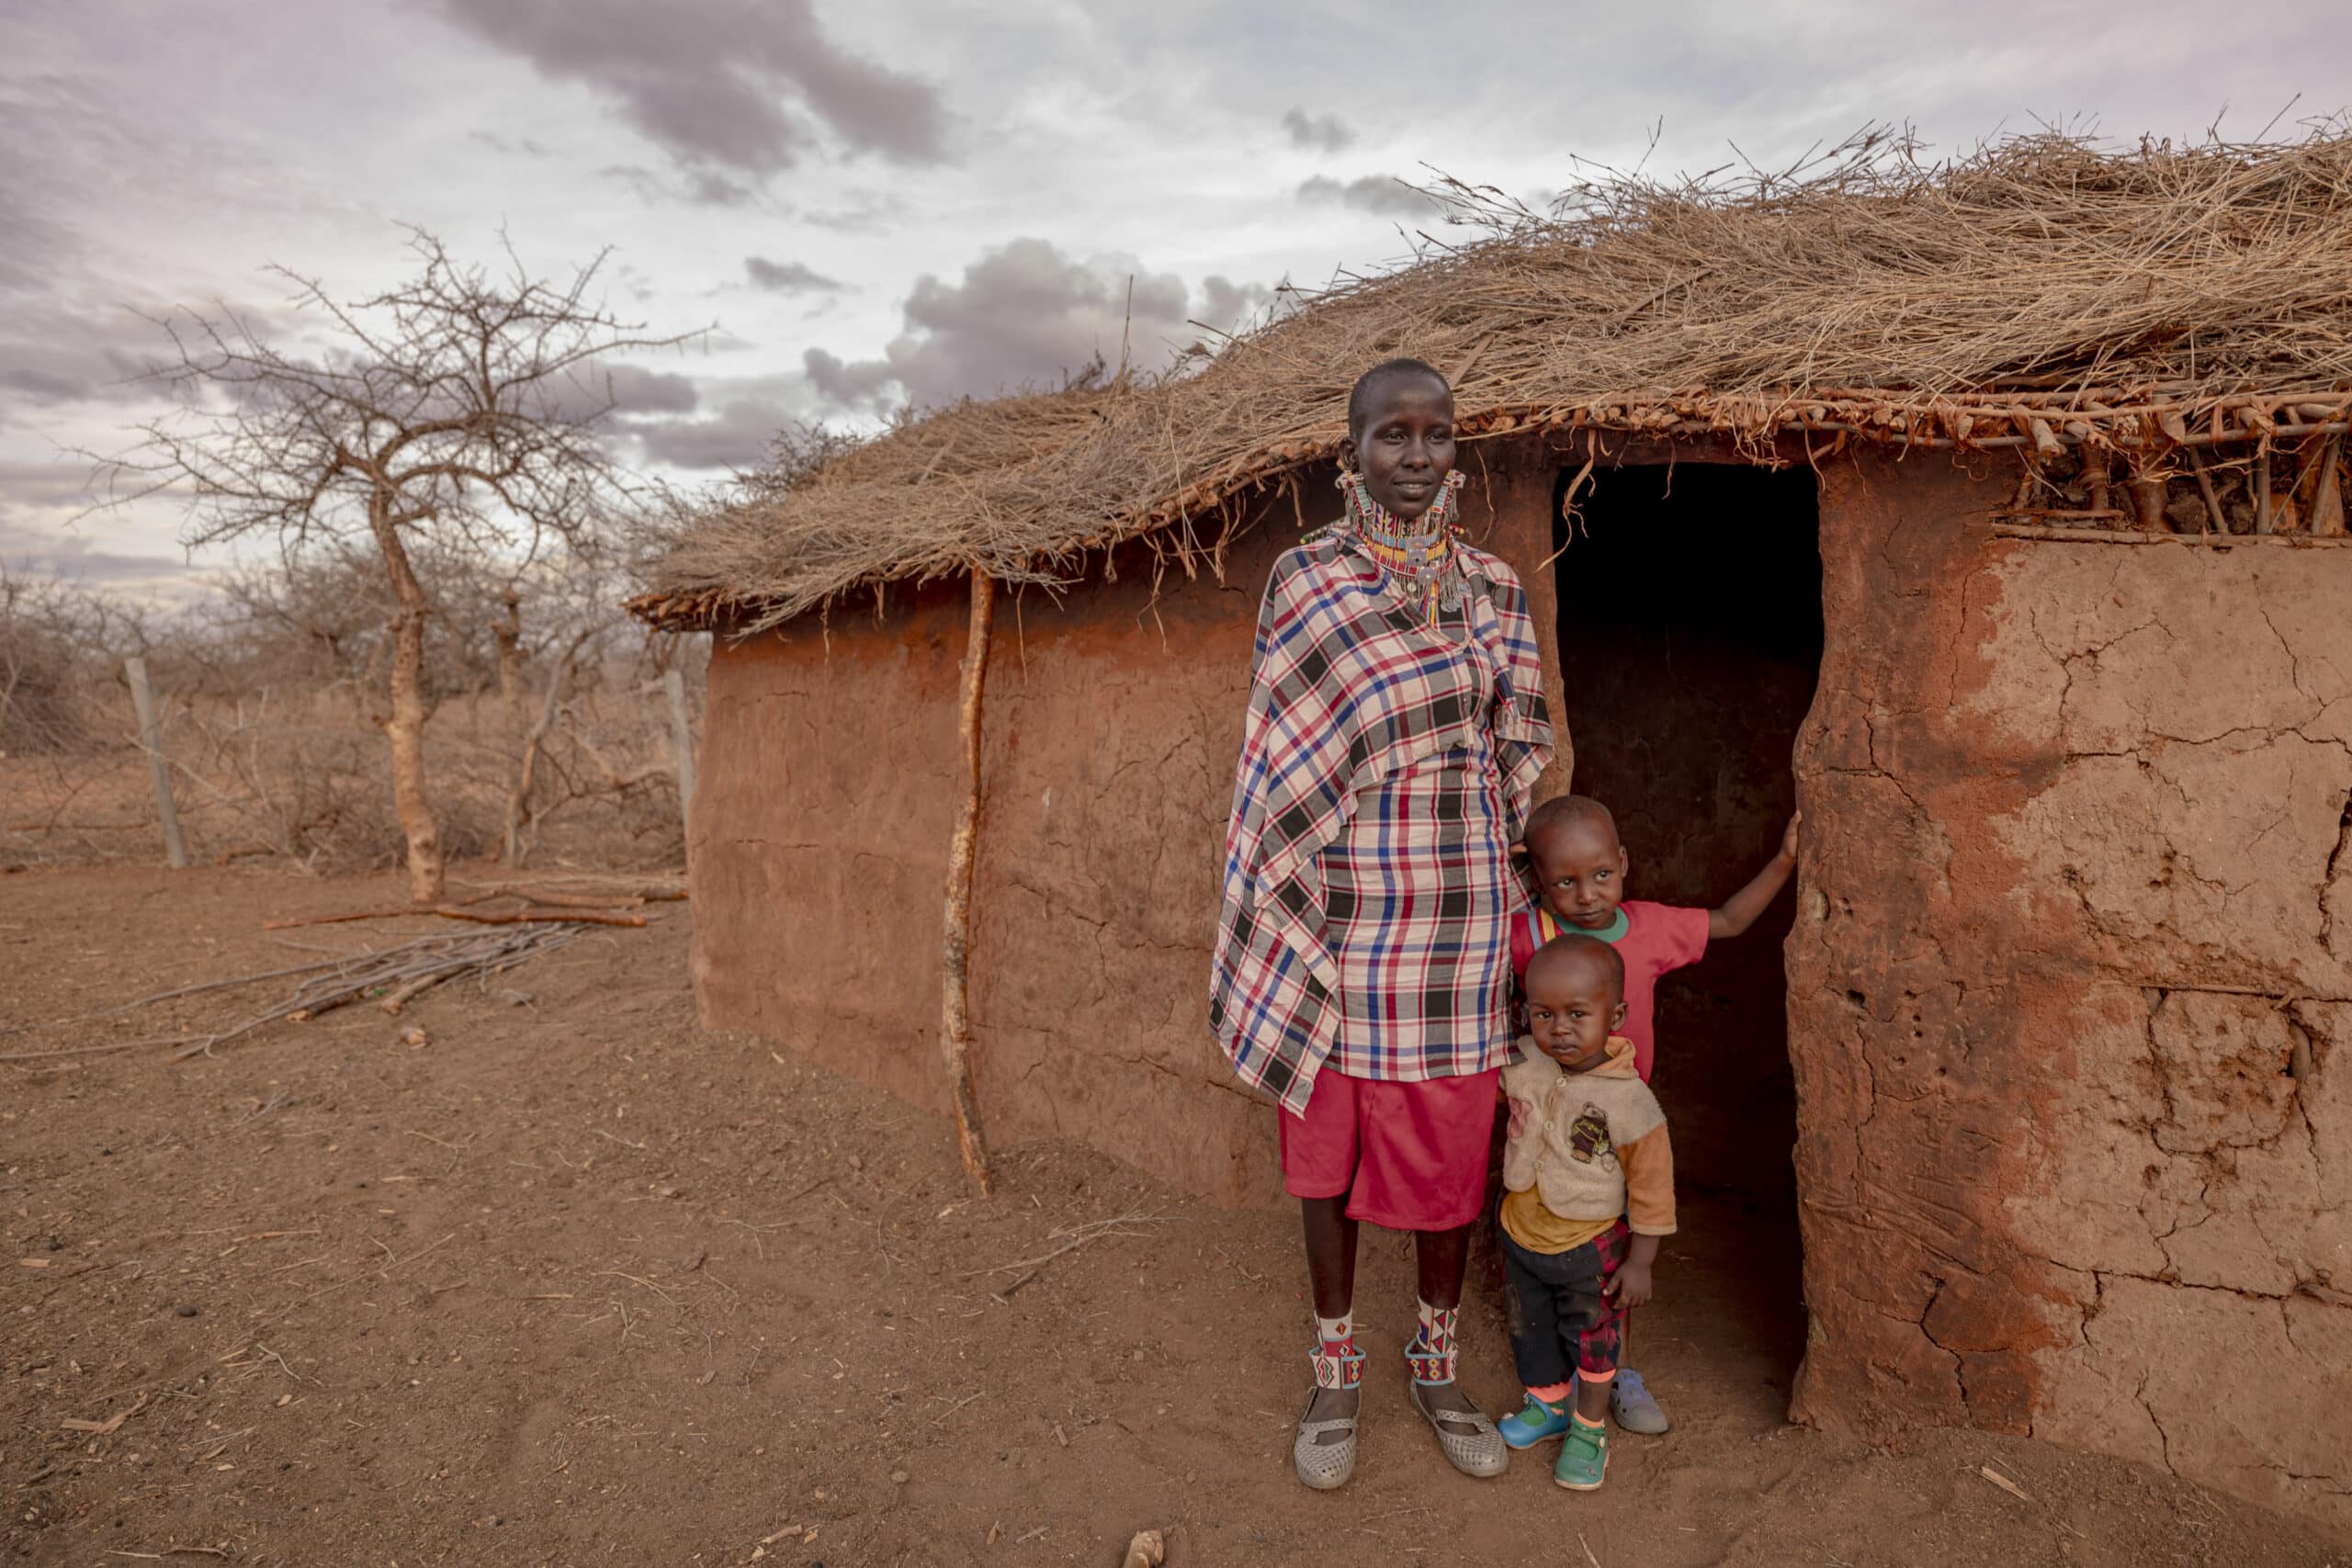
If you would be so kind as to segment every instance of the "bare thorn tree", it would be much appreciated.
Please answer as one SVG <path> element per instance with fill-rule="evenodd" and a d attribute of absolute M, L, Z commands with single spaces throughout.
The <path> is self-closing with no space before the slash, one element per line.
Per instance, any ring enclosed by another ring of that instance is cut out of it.
<path fill-rule="evenodd" d="M 264 341 L 249 320 L 223 308 L 215 318 L 189 310 L 161 320 L 175 355 L 151 374 L 179 401 L 178 412 L 145 425 L 133 453 L 101 463 L 110 506 L 172 490 L 187 497 L 189 546 L 268 535 L 288 556 L 322 540 L 361 542 L 381 565 L 393 604 L 387 718 L 395 808 L 405 837 L 413 897 L 424 903 L 443 896 L 443 852 L 426 786 L 422 734 L 431 710 L 422 679 L 429 598 L 412 560 L 419 547 L 530 559 L 551 542 L 586 547 L 605 534 L 629 487 L 595 434 L 614 398 L 594 362 L 618 351 L 676 347 L 699 334 L 651 337 L 590 298 L 609 250 L 559 285 L 532 276 L 510 250 L 503 272 L 456 262 L 435 235 L 411 229 L 417 275 L 393 289 L 358 301 L 336 301 L 318 280 L 277 266 L 298 313 L 323 329 L 331 344 L 313 356 Z"/>

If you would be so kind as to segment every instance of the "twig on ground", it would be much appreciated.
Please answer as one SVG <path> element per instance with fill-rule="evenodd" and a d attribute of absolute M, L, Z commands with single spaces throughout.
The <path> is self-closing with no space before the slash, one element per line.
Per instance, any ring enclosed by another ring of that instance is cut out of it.
<path fill-rule="evenodd" d="M 1008 1304 L 1012 1295 L 1036 1277 L 1040 1269 L 1033 1268 L 1000 1290 L 990 1292 L 990 1298 L 1001 1304 Z"/>
<path fill-rule="evenodd" d="M 1102 1236 L 1138 1235 L 1142 1225 L 1159 1223 L 1160 1217 L 1132 1213 L 1076 1226 L 1058 1228 L 1052 1232 L 1048 1239 L 1068 1238 L 1063 1245 L 1041 1255 L 980 1269 L 963 1271 L 958 1278 L 1026 1270 L 1031 1274 L 1046 1263 L 1085 1247 Z M 1023 1280 L 1006 1289 L 1005 1295 L 1027 1279 L 1025 1274 Z"/>
<path fill-rule="evenodd" d="M 978 1392 L 956 1402 L 947 1410 L 933 1419 L 931 1425 L 937 1427 L 981 1396 Z"/>
<path fill-rule="evenodd" d="M 427 905 L 263 922 L 265 931 L 319 925 L 413 916 L 427 916 L 481 924 L 572 922 L 635 927 L 646 925 L 645 916 L 622 912 L 560 909 L 526 909 L 511 913 L 490 913 L 470 909 L 456 904 Z"/>
<path fill-rule="evenodd" d="M 1982 1477 L 1997 1487 L 2022 1501 L 2030 1502 L 2030 1495 L 2015 1482 L 1988 1466 L 1980 1466 L 1979 1472 Z"/>

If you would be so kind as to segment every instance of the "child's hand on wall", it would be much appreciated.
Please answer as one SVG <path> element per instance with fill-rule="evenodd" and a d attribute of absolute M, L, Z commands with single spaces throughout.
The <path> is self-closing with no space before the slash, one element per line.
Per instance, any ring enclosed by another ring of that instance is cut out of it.
<path fill-rule="evenodd" d="M 1802 820 L 1802 810 L 1794 813 L 1787 825 L 1781 843 L 1781 855 L 1792 862 L 1797 858 L 1800 839 L 1800 827 Z"/>

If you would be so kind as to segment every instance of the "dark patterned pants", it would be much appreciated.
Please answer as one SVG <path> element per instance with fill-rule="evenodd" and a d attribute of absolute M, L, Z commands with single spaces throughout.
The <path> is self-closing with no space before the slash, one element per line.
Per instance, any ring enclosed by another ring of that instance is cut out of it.
<path fill-rule="evenodd" d="M 1602 1286 L 1614 1275 L 1627 1254 L 1631 1232 L 1622 1219 L 1593 1240 L 1562 1254 L 1540 1254 L 1526 1249 L 1506 1234 L 1502 1238 L 1509 1325 L 1518 1376 L 1528 1387 L 1544 1387 L 1568 1382 L 1577 1371 L 1593 1382 L 1612 1377 L 1618 1366 L 1621 1314 L 1603 1292 Z"/>

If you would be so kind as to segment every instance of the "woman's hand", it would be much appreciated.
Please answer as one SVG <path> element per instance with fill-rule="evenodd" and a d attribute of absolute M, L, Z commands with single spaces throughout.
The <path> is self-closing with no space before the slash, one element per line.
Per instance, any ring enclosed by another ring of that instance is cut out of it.
<path fill-rule="evenodd" d="M 1603 1286 L 1604 1293 L 1620 1311 L 1645 1305 L 1653 1297 L 1653 1278 L 1651 1265 L 1645 1261 L 1634 1261 L 1629 1258 Z"/>

